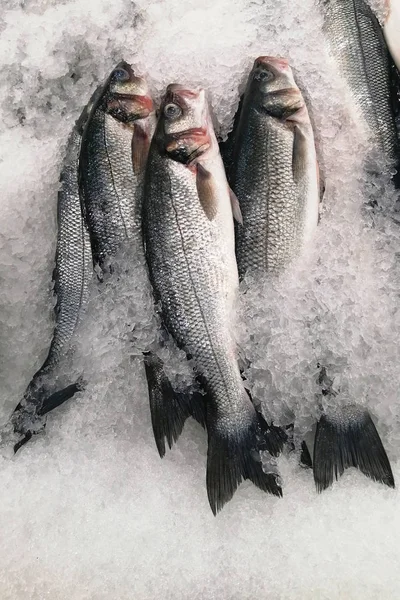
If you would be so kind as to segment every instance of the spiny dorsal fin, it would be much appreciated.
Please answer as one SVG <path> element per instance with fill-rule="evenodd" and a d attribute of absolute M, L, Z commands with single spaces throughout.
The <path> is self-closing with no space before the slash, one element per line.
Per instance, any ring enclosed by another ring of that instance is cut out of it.
<path fill-rule="evenodd" d="M 214 180 L 211 173 L 199 163 L 196 164 L 196 185 L 200 203 L 208 219 L 211 221 L 217 216 L 217 198 Z"/>

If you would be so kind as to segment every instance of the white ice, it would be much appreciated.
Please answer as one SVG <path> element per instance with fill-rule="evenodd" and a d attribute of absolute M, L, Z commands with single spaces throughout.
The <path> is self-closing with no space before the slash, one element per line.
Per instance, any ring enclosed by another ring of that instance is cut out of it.
<path fill-rule="evenodd" d="M 295 414 L 298 435 L 311 426 L 318 407 L 317 363 L 322 360 L 340 393 L 337 402 L 350 400 L 369 406 L 393 465 L 395 478 L 400 482 L 400 317 L 399 228 L 390 217 L 395 197 L 386 177 L 368 180 L 362 168 L 367 144 L 339 77 L 326 53 L 318 11 L 312 0 L 202 0 L 139 0 L 134 3 L 127 0 L 3 0 L 0 18 L 0 175 L 2 183 L 0 231 L 0 332 L 1 422 L 5 421 L 47 353 L 52 327 L 51 275 L 55 250 L 58 175 L 68 134 L 95 87 L 122 57 L 149 79 L 156 95 L 173 80 L 207 87 L 222 136 L 228 131 L 249 68 L 257 55 L 288 56 L 311 107 L 326 186 L 323 213 L 314 246 L 295 269 L 272 287 L 262 282 L 242 294 L 239 337 L 241 349 L 252 361 L 248 382 L 268 413 L 281 422 Z M 13 460 L 0 459 L 0 599 L 4 600 L 151 600 L 342 599 L 350 600 L 399 598 L 400 513 L 398 492 L 373 483 L 355 470 L 349 470 L 333 488 L 317 496 L 311 473 L 298 467 L 298 455 L 288 454 L 278 460 L 284 487 L 284 499 L 269 497 L 246 482 L 215 519 L 210 511 L 205 488 L 206 435 L 198 425 L 189 421 L 177 445 L 160 461 L 153 439 L 140 350 L 155 334 L 151 295 L 140 265 L 127 280 L 109 283 L 101 295 L 96 288 L 80 335 L 73 370 L 84 368 L 87 390 L 49 416 L 46 433 L 27 445 Z M 368 210 L 370 200 L 379 199 L 379 211 Z"/>

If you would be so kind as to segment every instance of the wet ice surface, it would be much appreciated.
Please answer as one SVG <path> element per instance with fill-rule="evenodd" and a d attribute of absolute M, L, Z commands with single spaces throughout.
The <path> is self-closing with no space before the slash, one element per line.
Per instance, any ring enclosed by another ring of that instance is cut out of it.
<path fill-rule="evenodd" d="M 155 93 L 174 80 L 207 86 L 223 133 L 227 132 L 251 62 L 258 54 L 288 55 L 310 103 L 327 188 L 322 219 L 313 250 L 281 282 L 250 284 L 242 299 L 239 338 L 242 349 L 253 363 L 247 374 L 255 396 L 263 402 L 264 410 L 281 423 L 296 415 L 296 435 L 306 431 L 318 411 L 317 363 L 322 361 L 339 392 L 335 402 L 350 400 L 367 405 L 374 416 L 399 481 L 399 289 L 398 256 L 400 231 L 390 217 L 394 197 L 384 177 L 367 179 L 362 169 L 366 145 L 340 82 L 325 53 L 318 14 L 311 0 L 299 2 L 178 2 L 66 2 L 12 1 L 0 18 L 1 153 L 0 292 L 1 420 L 6 420 L 47 351 L 52 327 L 50 285 L 56 237 L 56 196 L 58 175 L 69 131 L 95 86 L 122 57 L 150 78 Z M 266 496 L 246 482 L 215 520 L 209 508 L 205 488 L 206 438 L 199 426 L 189 421 L 176 447 L 161 461 L 154 446 L 140 350 L 156 336 L 149 289 L 139 265 L 126 278 L 94 288 L 90 310 L 79 337 L 71 373 L 85 372 L 88 389 L 49 417 L 46 434 L 27 445 L 11 462 L 0 458 L 0 595 L 2 599 L 67 599 L 240 598 L 395 598 L 399 590 L 398 547 L 400 528 L 398 493 L 373 483 L 351 469 L 329 491 L 317 497 L 310 472 L 299 469 L 295 454 L 278 459 L 285 489 L 283 500 Z M 365 203 L 377 198 L 381 207 L 373 213 Z"/>

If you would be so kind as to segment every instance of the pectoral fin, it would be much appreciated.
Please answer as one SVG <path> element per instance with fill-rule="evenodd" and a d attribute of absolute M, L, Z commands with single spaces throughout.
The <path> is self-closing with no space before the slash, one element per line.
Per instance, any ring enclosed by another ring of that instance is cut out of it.
<path fill-rule="evenodd" d="M 217 202 L 216 185 L 211 173 L 199 163 L 196 166 L 196 185 L 200 203 L 208 219 L 211 221 L 217 216 Z"/>
<path fill-rule="evenodd" d="M 295 124 L 294 129 L 293 149 L 292 156 L 292 168 L 293 178 L 295 183 L 299 183 L 304 177 L 306 173 L 307 167 L 306 155 L 307 153 L 307 141 L 306 137 L 299 126 Z"/>
<path fill-rule="evenodd" d="M 233 216 L 236 221 L 242 225 L 243 225 L 243 218 L 242 216 L 239 202 L 235 194 L 232 189 L 228 186 Z"/>
<path fill-rule="evenodd" d="M 136 123 L 134 126 L 134 131 L 132 139 L 132 160 L 133 170 L 136 176 L 142 173 L 144 170 L 146 163 L 150 145 L 150 137 L 146 131 Z"/>

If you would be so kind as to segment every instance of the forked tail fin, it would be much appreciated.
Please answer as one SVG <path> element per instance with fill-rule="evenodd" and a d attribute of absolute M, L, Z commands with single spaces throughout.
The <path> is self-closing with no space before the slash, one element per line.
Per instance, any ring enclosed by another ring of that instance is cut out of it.
<path fill-rule="evenodd" d="M 278 496 L 282 496 L 282 490 L 279 483 L 279 477 L 276 471 L 268 473 L 264 472 L 259 452 L 257 437 L 258 417 L 253 408 L 253 419 L 244 426 L 239 420 L 237 428 L 233 432 L 224 425 L 223 419 L 214 420 L 207 414 L 208 444 L 207 469 L 207 492 L 211 509 L 215 515 L 231 499 L 242 480 L 249 479 L 259 488 L 268 493 Z"/>
<path fill-rule="evenodd" d="M 389 460 L 379 435 L 369 413 L 365 408 L 354 405 L 349 405 L 329 414 L 324 414 L 320 419 L 317 425 L 314 445 L 313 468 L 315 485 L 319 493 L 330 486 L 333 482 L 334 476 L 337 480 L 347 467 L 356 467 L 367 476 L 390 487 L 394 488 L 395 484 Z"/>

